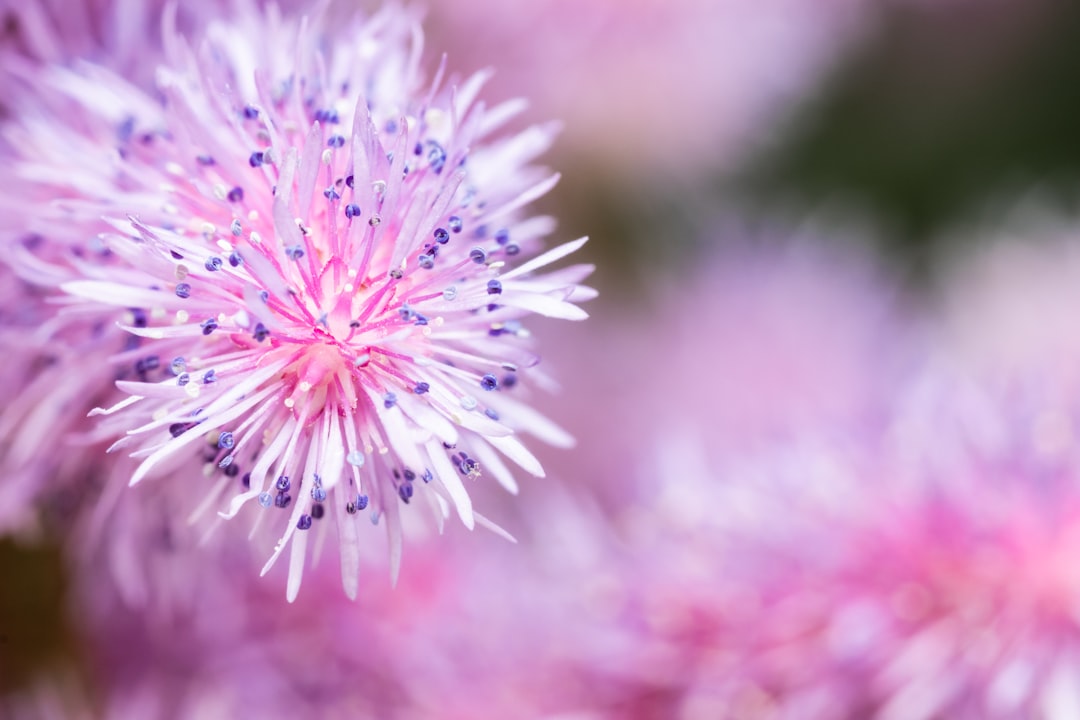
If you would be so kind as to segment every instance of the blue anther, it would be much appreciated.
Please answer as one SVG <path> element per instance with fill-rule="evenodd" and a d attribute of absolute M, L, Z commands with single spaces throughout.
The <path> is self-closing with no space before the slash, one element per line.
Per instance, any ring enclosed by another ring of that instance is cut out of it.
<path fill-rule="evenodd" d="M 436 174 L 440 174 L 445 165 L 447 157 L 446 152 L 439 143 L 433 140 L 426 141 L 427 149 L 427 159 Z"/>
<path fill-rule="evenodd" d="M 178 437 L 191 428 L 196 424 L 190 423 L 174 423 L 169 426 L 169 432 L 172 437 Z"/>

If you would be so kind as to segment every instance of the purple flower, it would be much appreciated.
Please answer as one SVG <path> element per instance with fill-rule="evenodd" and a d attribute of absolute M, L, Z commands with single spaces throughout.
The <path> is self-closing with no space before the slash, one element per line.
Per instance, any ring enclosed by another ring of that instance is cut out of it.
<path fill-rule="evenodd" d="M 521 432 L 569 443 L 562 432 L 515 397 L 511 389 L 536 363 L 524 321 L 532 313 L 580 321 L 587 315 L 574 304 L 595 294 L 578 283 L 593 269 L 585 264 L 552 271 L 545 268 L 580 248 L 584 239 L 537 254 L 551 220 L 525 216 L 523 208 L 558 180 L 530 163 L 551 142 L 552 128 L 538 127 L 513 136 L 497 133 L 518 104 L 486 108 L 476 100 L 484 77 L 446 81 L 444 65 L 428 83 L 419 74 L 420 36 L 412 17 L 395 8 L 341 26 L 250 12 L 232 22 L 213 22 L 195 43 L 165 24 L 166 62 L 157 72 L 161 100 L 96 66 L 52 67 L 24 94 L 28 106 L 6 133 L 20 155 L 2 182 L 30 203 L 26 212 L 45 240 L 14 258 L 15 269 L 65 293 L 61 316 L 123 328 L 127 348 L 109 359 L 124 372 L 116 387 L 129 396 L 93 413 L 139 463 L 129 482 L 166 474 L 201 511 L 217 507 L 225 518 L 246 512 L 279 535 L 266 571 L 291 544 L 288 596 L 298 592 L 309 537 L 338 528 L 346 590 L 355 595 L 361 516 L 388 529 L 394 574 L 400 560 L 403 513 L 419 504 L 441 521 L 453 508 L 468 527 L 492 523 L 474 511 L 466 485 L 483 472 L 514 488 L 504 457 L 535 476 L 544 471 L 519 438 Z"/>

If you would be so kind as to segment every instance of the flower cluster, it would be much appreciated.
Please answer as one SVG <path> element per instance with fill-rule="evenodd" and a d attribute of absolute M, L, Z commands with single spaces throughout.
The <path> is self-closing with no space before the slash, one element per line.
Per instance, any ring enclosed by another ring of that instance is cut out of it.
<path fill-rule="evenodd" d="M 83 351 L 56 366 L 63 407 L 89 402 L 97 419 L 92 437 L 121 436 L 110 448 L 138 458 L 129 482 L 168 475 L 172 499 L 198 513 L 251 514 L 255 523 L 272 526 L 278 540 L 266 569 L 291 545 L 289 597 L 297 593 L 312 529 L 321 537 L 336 525 L 347 591 L 355 595 L 360 514 L 387 526 L 395 574 L 400 557 L 403 507 L 425 505 L 441 524 L 452 508 L 466 525 L 496 526 L 473 509 L 466 485 L 483 472 L 512 490 L 515 482 L 503 456 L 535 476 L 544 471 L 519 438 L 523 432 L 565 444 L 568 436 L 514 396 L 539 359 L 528 347 L 527 315 L 581 320 L 587 315 L 574 304 L 594 294 L 579 283 L 592 269 L 584 264 L 553 271 L 546 267 L 580 248 L 584 239 L 538 253 L 554 222 L 525 214 L 525 206 L 554 186 L 557 177 L 531 164 L 553 138 L 552 126 L 500 133 L 522 106 L 515 101 L 489 108 L 477 99 L 487 75 L 450 79 L 443 62 L 430 82 L 421 75 L 422 40 L 414 17 L 395 7 L 337 28 L 320 17 L 296 18 L 250 9 L 192 39 L 175 28 L 175 9 L 167 10 L 156 93 L 147 92 L 100 65 L 49 66 L 17 78 L 20 113 L 3 130 L 16 155 L 0 180 L 20 207 L 4 228 L 5 255 L 18 275 L 55 292 L 36 331 L 47 341 Z"/>

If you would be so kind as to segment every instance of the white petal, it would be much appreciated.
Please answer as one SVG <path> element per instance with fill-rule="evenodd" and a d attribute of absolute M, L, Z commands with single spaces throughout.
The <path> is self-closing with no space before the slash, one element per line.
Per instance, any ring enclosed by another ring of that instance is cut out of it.
<path fill-rule="evenodd" d="M 308 536 L 311 530 L 295 533 L 292 543 L 286 593 L 287 601 L 291 603 L 297 598 L 301 583 L 306 557 L 306 548 Z"/>
<path fill-rule="evenodd" d="M 495 477 L 499 484 L 510 493 L 514 495 L 518 494 L 519 488 L 509 469 L 494 450 L 484 443 L 476 443 L 472 449 L 481 466 L 482 471 Z"/>
<path fill-rule="evenodd" d="M 577 321 L 589 318 L 588 313 L 574 305 L 563 300 L 545 295 L 517 292 L 515 293 L 505 293 L 501 296 L 500 304 L 507 306 L 528 310 L 547 317 Z"/>
<path fill-rule="evenodd" d="M 340 558 L 342 582 L 345 593 L 352 601 L 357 598 L 359 586 L 359 573 L 360 557 L 359 538 L 357 524 L 357 517 L 348 515 L 341 503 L 337 504 L 338 522 L 338 528 L 340 535 Z"/>
<path fill-rule="evenodd" d="M 151 307 L 160 305 L 169 297 L 160 291 L 133 287 L 113 282 L 85 280 L 63 283 L 60 289 L 69 294 L 109 305 L 123 307 Z"/>
<path fill-rule="evenodd" d="M 435 476 L 447 491 L 464 525 L 471 530 L 474 526 L 474 514 L 472 508 L 471 499 L 460 478 L 457 470 L 450 461 L 444 448 L 436 442 L 429 442 L 427 446 L 428 454 L 434 467 Z"/>
<path fill-rule="evenodd" d="M 517 540 L 509 532 L 486 517 L 478 513 L 475 514 L 477 524 L 491 531 L 512 543 L 517 543 Z"/>
<path fill-rule="evenodd" d="M 589 237 L 583 237 L 576 240 L 565 243 L 549 250 L 526 263 L 505 273 L 501 277 L 504 282 L 511 279 L 525 275 L 550 264 L 577 251 L 587 243 Z"/>
<path fill-rule="evenodd" d="M 544 442 L 555 447 L 570 448 L 575 445 L 575 440 L 570 434 L 551 420 L 530 406 L 505 397 L 496 397 L 489 402 L 503 420 L 510 420 L 515 428 L 523 432 L 527 432 L 535 436 Z"/>
<path fill-rule="evenodd" d="M 506 214 L 508 214 L 532 202 L 546 194 L 557 184 L 560 178 L 560 174 L 555 174 L 523 192 L 513 200 L 486 215 L 487 220 L 494 220 Z"/>
<path fill-rule="evenodd" d="M 528 103 L 523 99 L 518 98 L 503 102 L 487 110 L 484 114 L 476 136 L 479 139 L 498 129 L 507 122 L 523 112 L 528 108 Z"/>
<path fill-rule="evenodd" d="M 140 396 L 129 397 L 118 403 L 106 409 L 98 408 L 94 408 L 88 413 L 88 417 L 111 415 L 132 405 L 144 398 Z"/>
<path fill-rule="evenodd" d="M 545 477 L 545 473 L 540 463 L 524 446 L 516 437 L 486 437 L 487 442 L 525 470 L 536 477 Z"/>
<path fill-rule="evenodd" d="M 147 383 L 121 380 L 116 382 L 116 387 L 122 391 L 136 397 L 136 399 L 148 397 L 174 399 L 187 397 L 184 387 L 177 385 L 176 380 L 170 380 L 159 383 Z M 106 414 L 92 411 L 92 414 Z"/>

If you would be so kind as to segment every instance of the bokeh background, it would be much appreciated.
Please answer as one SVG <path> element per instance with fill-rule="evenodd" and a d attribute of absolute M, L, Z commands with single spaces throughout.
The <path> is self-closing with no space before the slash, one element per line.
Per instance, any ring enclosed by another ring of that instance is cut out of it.
<path fill-rule="evenodd" d="M 341 596 L 332 563 L 286 608 L 277 576 L 239 581 L 244 560 L 207 562 L 178 542 L 155 545 L 152 562 L 164 577 L 195 573 L 199 586 L 162 607 L 160 589 L 110 592 L 106 561 L 66 549 L 80 500 L 51 497 L 31 530 L 0 539 L 0 712 L 22 717 L 871 717 L 1080 717 L 1080 672 L 1078 556 L 1073 415 L 1080 293 L 1076 218 L 1080 159 L 1080 6 L 1048 0 L 655 0 L 431 0 L 425 25 L 429 68 L 444 50 L 459 73 L 494 67 L 487 98 L 529 97 L 524 123 L 559 120 L 564 130 L 545 162 L 562 173 L 561 183 L 538 205 L 559 219 L 559 237 L 591 236 L 583 252 L 597 267 L 589 322 L 535 324 L 546 362 L 562 388 L 536 402 L 577 437 L 575 449 L 543 451 L 548 478 L 523 480 L 517 498 L 487 488 L 477 501 L 519 540 L 449 526 L 446 537 L 410 544 L 397 588 L 374 560 L 355 606 Z M 91 3 L 83 55 L 123 50 L 123 39 L 102 30 L 116 1 Z M 2 41 L 8 50 L 24 47 L 27 28 L 5 10 Z M 54 20 L 65 13 L 59 2 L 40 6 Z"/>

